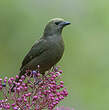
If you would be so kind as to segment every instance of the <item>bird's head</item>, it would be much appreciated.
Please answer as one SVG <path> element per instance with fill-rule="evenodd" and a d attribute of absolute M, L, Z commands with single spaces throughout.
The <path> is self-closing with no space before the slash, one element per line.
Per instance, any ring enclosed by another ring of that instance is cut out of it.
<path fill-rule="evenodd" d="M 44 31 L 44 35 L 50 35 L 57 34 L 61 34 L 63 28 L 68 25 L 70 24 L 70 22 L 63 20 L 65 19 L 57 18 L 53 18 L 55 19 L 51 19 L 46 26 Z"/>

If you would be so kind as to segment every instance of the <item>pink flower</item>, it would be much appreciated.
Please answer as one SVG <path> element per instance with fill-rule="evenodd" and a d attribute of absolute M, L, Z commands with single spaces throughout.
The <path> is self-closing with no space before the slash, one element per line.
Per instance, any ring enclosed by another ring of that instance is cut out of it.
<path fill-rule="evenodd" d="M 25 76 L 22 76 L 19 82 L 15 82 L 15 79 L 20 77 L 17 74 L 16 78 L 10 77 L 12 78 L 7 79 L 7 77 L 6 77 L 3 79 L 0 78 L 0 92 L 2 92 L 4 94 L 2 98 L 2 100 L 0 100 L 0 108 L 8 110 L 10 109 L 17 110 L 40 110 L 44 109 L 53 110 L 57 104 L 65 98 L 68 94 L 67 90 L 64 87 L 64 82 L 59 80 L 61 79 L 60 75 L 62 74 L 62 70 L 59 70 L 59 68 L 55 68 L 54 70 L 45 74 L 44 76 L 42 75 L 37 71 L 32 71 L 28 70 L 25 74 Z M 11 92 L 11 87 L 12 89 L 13 85 L 15 85 L 14 90 L 14 92 Z M 31 73 L 29 77 L 27 74 L 28 74 L 29 71 Z M 56 110 L 63 110 L 61 109 L 57 109 L 56 107 Z M 68 110 L 68 109 L 62 109 L 64 110 Z M 69 110 L 72 110 L 70 108 Z"/>

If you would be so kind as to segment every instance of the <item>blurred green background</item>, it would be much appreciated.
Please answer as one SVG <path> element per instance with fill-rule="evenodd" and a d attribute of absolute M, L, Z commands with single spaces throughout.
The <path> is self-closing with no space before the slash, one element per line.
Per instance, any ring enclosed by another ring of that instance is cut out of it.
<path fill-rule="evenodd" d="M 109 1 L 107 0 L 0 0 L 0 77 L 8 76 L 12 76 L 16 74 L 19 70 L 19 68 L 24 57 L 35 41 L 35 40 L 39 39 L 42 34 L 45 25 L 50 18 L 60 17 L 71 22 L 72 24 L 64 29 L 63 36 L 65 43 L 66 49 L 63 58 L 58 65 L 61 65 L 64 72 L 63 74 L 63 78 L 65 85 L 68 89 L 70 95 L 60 104 L 66 106 L 73 107 L 77 110 L 109 110 Z"/>

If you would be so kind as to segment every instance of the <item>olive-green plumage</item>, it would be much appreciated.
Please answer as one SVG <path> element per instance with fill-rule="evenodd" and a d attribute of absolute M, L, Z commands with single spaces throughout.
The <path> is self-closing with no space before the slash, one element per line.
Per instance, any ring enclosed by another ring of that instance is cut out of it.
<path fill-rule="evenodd" d="M 38 41 L 33 45 L 31 49 L 26 56 L 25 56 L 20 69 L 19 77 L 20 77 L 26 73 L 24 72 L 28 69 L 33 70 L 37 70 L 37 66 L 39 65 L 40 66 L 39 69 L 40 73 L 44 74 L 44 73 L 57 63 L 61 58 L 63 54 L 64 50 L 64 44 L 63 39 L 61 35 L 63 27 L 65 27 L 65 26 L 70 24 L 71 23 L 67 22 L 60 18 L 56 18 L 51 20 L 50 20 L 46 26 L 43 34 L 39 41 Z"/>

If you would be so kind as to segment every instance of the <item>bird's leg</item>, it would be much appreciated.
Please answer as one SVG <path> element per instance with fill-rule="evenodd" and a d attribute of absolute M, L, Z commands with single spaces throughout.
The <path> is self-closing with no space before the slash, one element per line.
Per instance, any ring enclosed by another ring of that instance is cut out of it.
<path fill-rule="evenodd" d="M 36 85 L 39 84 L 39 83 L 41 80 L 38 78 L 38 71 L 36 70 L 35 72 L 33 71 L 33 77 L 35 81 L 34 83 Z M 34 74 L 35 73 L 35 74 Z"/>
<path fill-rule="evenodd" d="M 55 64 L 52 68 L 52 71 L 56 72 L 55 71 L 56 66 Z"/>
<path fill-rule="evenodd" d="M 36 85 L 38 80 L 37 75 L 37 69 L 36 71 L 32 71 L 33 76 L 35 85 Z"/>

